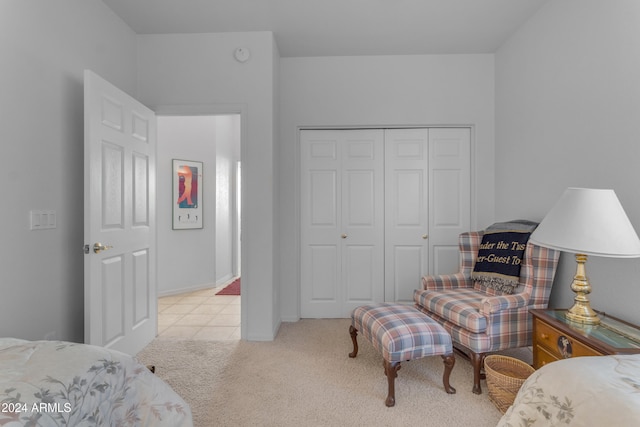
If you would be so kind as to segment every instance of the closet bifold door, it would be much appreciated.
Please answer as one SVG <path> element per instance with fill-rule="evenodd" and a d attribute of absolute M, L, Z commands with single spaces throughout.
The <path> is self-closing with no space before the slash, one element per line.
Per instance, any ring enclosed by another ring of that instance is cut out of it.
<path fill-rule="evenodd" d="M 412 129 L 386 129 L 385 134 L 385 301 L 393 302 L 412 303 L 414 290 L 421 287 L 421 279 L 423 275 L 455 273 L 459 264 L 458 239 L 459 234 L 470 229 L 471 219 L 470 150 L 470 128 L 416 128 Z"/>
<path fill-rule="evenodd" d="M 301 267 L 300 304 L 302 318 L 333 317 L 348 317 L 353 309 L 360 305 L 385 301 L 411 303 L 414 290 L 419 287 L 423 275 L 455 273 L 458 268 L 458 235 L 471 227 L 471 128 L 453 128 L 370 129 L 366 130 L 303 130 L 300 135 L 301 151 L 300 217 Z"/>
<path fill-rule="evenodd" d="M 428 137 L 429 131 L 426 127 L 414 129 L 385 129 L 385 300 L 391 302 L 403 302 L 408 303 L 413 301 L 413 291 L 419 287 L 421 277 L 429 270 L 429 154 Z"/>
<path fill-rule="evenodd" d="M 384 154 L 382 130 L 303 130 L 300 135 L 301 207 L 300 215 L 301 221 L 301 318 L 329 317 L 348 317 L 355 306 L 384 301 Z"/>
<path fill-rule="evenodd" d="M 429 275 L 435 275 L 455 273 L 459 270 L 459 261 L 458 238 L 460 234 L 471 229 L 471 129 L 467 127 L 458 128 L 429 128 L 429 135 Z"/>

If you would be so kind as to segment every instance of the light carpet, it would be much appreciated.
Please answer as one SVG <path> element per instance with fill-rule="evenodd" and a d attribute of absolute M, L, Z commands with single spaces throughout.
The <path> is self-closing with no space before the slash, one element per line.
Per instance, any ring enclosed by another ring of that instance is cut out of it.
<path fill-rule="evenodd" d="M 181 341 L 156 339 L 137 356 L 142 363 L 155 365 L 157 375 L 165 380 L 191 406 L 195 427 L 228 426 L 382 426 L 415 425 L 444 427 L 469 425 L 478 426 L 495 426 L 502 415 L 488 399 L 486 384 L 483 380 L 483 395 L 472 394 L 472 367 L 468 361 L 458 356 L 450 380 L 457 393 L 452 395 L 445 393 L 442 382 L 443 364 L 440 356 L 430 357 L 403 363 L 396 380 L 396 405 L 389 409 L 383 404 L 387 394 L 387 381 L 383 371 L 381 355 L 361 336 L 358 341 L 360 349 L 356 359 L 347 357 L 353 348 L 348 330 L 349 319 L 304 319 L 294 323 L 283 323 L 274 342 L 220 341 Z M 525 350 L 523 360 L 530 351 Z"/>

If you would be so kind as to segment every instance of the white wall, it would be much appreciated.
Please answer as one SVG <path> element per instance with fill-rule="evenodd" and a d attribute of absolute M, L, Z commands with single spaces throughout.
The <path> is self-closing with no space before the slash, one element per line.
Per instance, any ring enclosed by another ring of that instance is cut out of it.
<path fill-rule="evenodd" d="M 0 5 L 0 49 L 2 65 L 0 69 L 0 133 L 2 142 L 0 160 L 0 198 L 2 202 L 0 215 L 0 336 L 12 336 L 25 339 L 55 338 L 76 341 L 84 340 L 83 251 L 83 214 L 83 69 L 91 69 L 125 91 L 134 94 L 136 79 L 136 35 L 99 0 L 1 0 Z M 57 229 L 29 231 L 29 213 L 30 209 L 51 209 L 57 211 Z"/>
<path fill-rule="evenodd" d="M 163 296 L 215 285 L 216 265 L 215 261 L 216 235 L 216 124 L 214 116 L 158 116 L 157 181 L 157 199 L 158 295 Z M 201 183 L 203 192 L 203 229 L 172 230 L 173 186 L 172 159 L 199 161 L 203 162 L 203 182 Z"/>
<path fill-rule="evenodd" d="M 494 191 L 494 55 L 417 55 L 413 56 L 386 56 L 282 58 L 280 74 L 281 136 L 279 167 L 279 184 L 281 212 L 279 222 L 281 240 L 280 251 L 281 314 L 283 320 L 292 321 L 299 319 L 299 189 L 298 180 L 299 168 L 298 131 L 300 127 L 451 125 L 471 125 L 474 129 L 474 146 L 475 160 L 473 166 L 472 184 L 477 194 L 474 207 L 476 226 L 486 226 L 493 221 Z"/>
<path fill-rule="evenodd" d="M 221 112 L 241 113 L 243 180 L 243 222 L 242 263 L 243 267 L 242 318 L 242 337 L 253 340 L 270 340 L 274 338 L 280 324 L 274 279 L 278 275 L 275 270 L 274 253 L 277 249 L 274 242 L 276 209 L 274 202 L 275 186 L 273 162 L 277 135 L 274 124 L 276 120 L 274 82 L 278 68 L 273 62 L 277 55 L 273 35 L 269 32 L 249 33 L 190 34 L 172 35 L 142 35 L 138 37 L 138 98 L 145 104 L 159 111 L 187 109 L 193 112 Z M 249 48 L 252 58 L 244 63 L 236 62 L 232 54 L 237 47 Z"/>
<path fill-rule="evenodd" d="M 555 0 L 549 2 L 496 53 L 496 219 L 524 217 L 540 221 L 567 187 L 614 188 L 635 229 L 640 231 L 640 195 L 638 191 L 640 147 L 640 4 L 637 0 Z M 634 323 L 640 323 L 640 312 L 636 309 L 640 297 L 640 259 L 624 260 L 590 257 L 586 268 L 593 287 L 591 298 L 593 307 Z M 575 260 L 571 254 L 563 254 L 553 290 L 551 304 L 558 307 L 569 307 L 573 301 L 569 285 L 575 272 Z"/>

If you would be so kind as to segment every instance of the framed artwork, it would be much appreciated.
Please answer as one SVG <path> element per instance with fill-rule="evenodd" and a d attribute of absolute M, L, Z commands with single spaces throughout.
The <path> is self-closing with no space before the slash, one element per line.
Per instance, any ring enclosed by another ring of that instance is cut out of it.
<path fill-rule="evenodd" d="M 172 164 L 173 194 L 173 229 L 194 229 L 203 228 L 203 213 L 202 206 L 203 200 L 202 196 L 203 162 L 173 159 Z"/>

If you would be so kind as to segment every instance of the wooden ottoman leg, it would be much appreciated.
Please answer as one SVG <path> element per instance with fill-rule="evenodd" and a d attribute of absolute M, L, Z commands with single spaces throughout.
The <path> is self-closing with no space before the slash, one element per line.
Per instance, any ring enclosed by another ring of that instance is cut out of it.
<path fill-rule="evenodd" d="M 387 407 L 393 407 L 395 404 L 395 379 L 397 376 L 397 371 L 401 368 L 400 362 L 389 362 L 383 359 L 383 364 L 385 372 L 388 382 L 388 395 L 386 399 L 385 403 Z"/>
<path fill-rule="evenodd" d="M 448 355 L 442 355 L 445 367 L 443 377 L 443 381 L 444 387 L 446 392 L 450 394 L 456 394 L 456 389 L 451 386 L 449 381 L 450 375 L 452 371 L 455 364 L 455 358 L 453 353 Z"/>
<path fill-rule="evenodd" d="M 353 350 L 349 355 L 350 358 L 354 358 L 356 357 L 358 352 L 357 335 L 357 329 L 352 325 L 350 325 L 349 330 L 349 332 L 351 336 L 353 344 Z"/>

